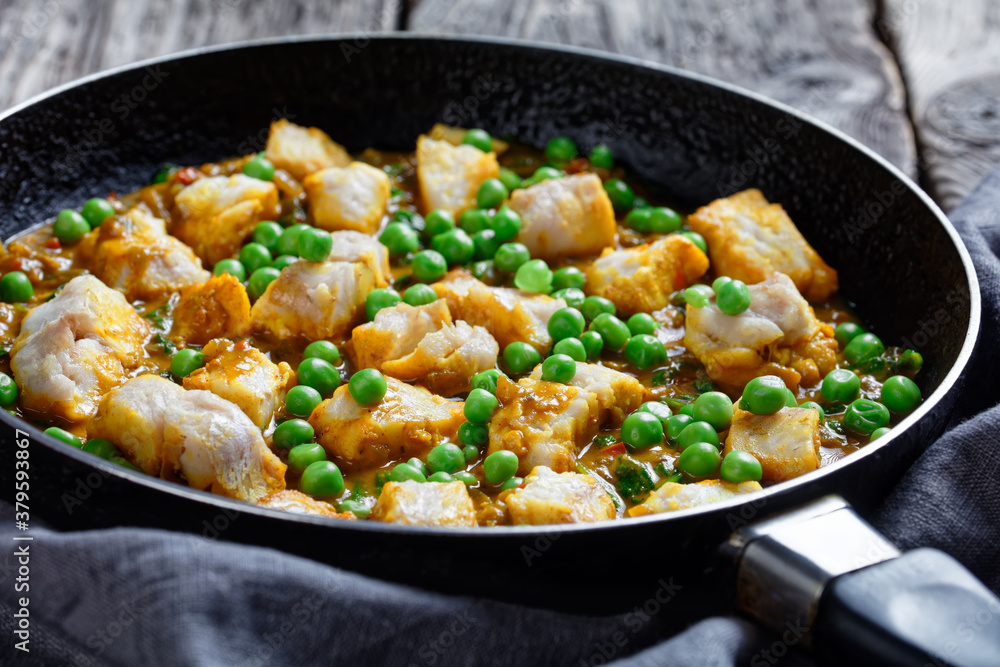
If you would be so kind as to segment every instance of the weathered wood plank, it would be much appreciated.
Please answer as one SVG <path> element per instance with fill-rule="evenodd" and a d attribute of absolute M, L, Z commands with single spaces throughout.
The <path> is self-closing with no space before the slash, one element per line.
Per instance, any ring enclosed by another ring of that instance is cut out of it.
<path fill-rule="evenodd" d="M 869 0 L 834 2 L 783 0 L 756 3 L 749 0 L 680 0 L 668 4 L 657 0 L 510 0 L 502 3 L 489 0 L 416 0 L 411 7 L 407 29 L 431 32 L 498 35 L 602 49 L 675 66 L 723 79 L 788 103 L 847 132 L 882 154 L 911 175 L 916 173 L 916 149 L 907 113 L 903 85 L 891 53 L 884 47 L 874 30 L 875 4 Z"/>
<path fill-rule="evenodd" d="M 913 0 L 886 0 L 884 13 L 876 27 L 890 37 L 907 81 L 911 108 L 921 151 L 921 167 L 926 185 L 946 210 L 957 204 L 1000 159 L 1000 4 L 993 0 L 953 0 L 949 2 L 933 2 Z"/>
<path fill-rule="evenodd" d="M 0 4 L 0 110 L 61 83 L 106 68 L 190 48 L 272 36 L 357 31 L 377 32 L 396 29 L 402 9 L 402 0 L 248 0 L 89 0 L 85 2 L 61 0 L 3 0 Z"/>

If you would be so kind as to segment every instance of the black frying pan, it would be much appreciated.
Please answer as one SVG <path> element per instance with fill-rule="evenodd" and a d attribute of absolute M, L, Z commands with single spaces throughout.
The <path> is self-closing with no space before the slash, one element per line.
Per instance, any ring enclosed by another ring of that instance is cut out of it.
<path fill-rule="evenodd" d="M 260 509 L 128 471 L 59 442 L 1 411 L 4 460 L 13 461 L 16 428 L 30 438 L 32 511 L 60 528 L 123 525 L 155 526 L 273 547 L 381 577 L 443 590 L 490 596 L 579 611 L 613 611 L 650 598 L 664 580 L 707 593 L 686 596 L 683 618 L 726 610 L 732 598 L 718 592 L 723 576 L 715 569 L 717 546 L 747 523 L 836 492 L 864 511 L 879 501 L 944 425 L 979 329 L 979 292 L 973 266 L 954 229 L 930 199 L 886 161 L 845 136 L 790 109 L 741 90 L 688 73 L 585 51 L 492 40 L 362 36 L 337 39 L 282 40 L 198 52 L 119 69 L 66 86 L 0 115 L 0 232 L 4 239 L 90 197 L 140 187 L 160 163 L 194 164 L 262 149 L 269 125 L 277 116 L 324 129 L 349 148 L 412 149 L 416 136 L 437 122 L 477 127 L 539 145 L 555 134 L 568 134 L 584 147 L 603 142 L 648 185 L 682 205 L 695 206 L 753 185 L 784 206 L 807 238 L 840 274 L 842 291 L 881 338 L 922 351 L 926 363 L 918 379 L 926 401 L 887 436 L 839 462 L 743 500 L 675 513 L 592 525 L 525 528 L 441 530 L 301 517 Z M 744 543 L 763 534 L 744 532 L 731 551 L 745 565 Z M 14 466 L 0 465 L 2 488 L 12 489 Z M 742 582 L 741 601 L 753 596 Z"/>

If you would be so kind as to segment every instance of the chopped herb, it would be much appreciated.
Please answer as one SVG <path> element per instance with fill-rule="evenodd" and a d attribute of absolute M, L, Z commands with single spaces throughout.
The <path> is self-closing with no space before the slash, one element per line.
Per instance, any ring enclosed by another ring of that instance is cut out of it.
<path fill-rule="evenodd" d="M 640 503 L 645 500 L 649 493 L 654 488 L 653 473 L 649 465 L 639 461 L 627 454 L 623 454 L 616 462 L 614 472 L 617 478 L 617 489 L 621 495 L 634 503 Z"/>
<path fill-rule="evenodd" d="M 652 375 L 651 380 L 652 386 L 664 386 L 670 381 L 666 369 L 661 369 L 656 371 Z"/>
<path fill-rule="evenodd" d="M 662 398 L 661 400 L 674 410 L 681 408 L 693 402 L 698 397 L 688 394 L 684 394 L 673 397 Z"/>
<path fill-rule="evenodd" d="M 832 419 L 828 419 L 824 422 L 828 428 L 833 431 L 840 435 L 845 435 L 844 427 L 841 421 Z"/>
<path fill-rule="evenodd" d="M 402 164 L 398 163 L 393 163 L 391 164 L 387 164 L 382 166 L 382 170 L 388 175 L 392 177 L 396 177 L 402 174 L 404 168 Z"/>
<path fill-rule="evenodd" d="M 375 496 L 378 497 L 380 496 L 384 485 L 389 479 L 390 471 L 384 471 L 376 473 L 375 478 Z"/>
<path fill-rule="evenodd" d="M 44 301 L 50 301 L 64 288 L 66 283 L 63 283 L 56 287 L 52 294 L 47 297 Z"/>
<path fill-rule="evenodd" d="M 162 346 L 164 352 L 171 355 L 175 353 L 177 349 L 175 344 L 171 341 L 163 336 L 164 335 L 157 333 L 154 339 L 154 343 Z"/>
<path fill-rule="evenodd" d="M 593 445 L 602 449 L 608 447 L 618 442 L 619 440 L 616 436 L 609 434 L 597 435 L 593 440 Z"/>
<path fill-rule="evenodd" d="M 693 383 L 693 387 L 700 395 L 714 390 L 715 386 L 711 379 L 707 375 L 704 371 L 700 371 Z"/>

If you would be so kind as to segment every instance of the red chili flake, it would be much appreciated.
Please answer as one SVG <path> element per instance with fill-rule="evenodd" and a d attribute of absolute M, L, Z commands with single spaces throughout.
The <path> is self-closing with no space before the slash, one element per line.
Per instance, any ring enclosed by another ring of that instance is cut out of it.
<path fill-rule="evenodd" d="M 681 269 L 677 269 L 675 273 L 674 290 L 681 290 L 686 288 L 686 277 L 684 273 Z"/>
<path fill-rule="evenodd" d="M 110 202 L 116 201 L 117 199 L 117 195 L 115 191 L 111 191 L 113 192 L 110 192 L 106 199 Z"/>
<path fill-rule="evenodd" d="M 43 245 L 47 248 L 52 249 L 61 249 L 61 244 L 58 238 L 52 237 L 46 241 Z"/>
<path fill-rule="evenodd" d="M 623 442 L 618 442 L 601 450 L 601 454 L 604 455 L 614 456 L 616 457 L 626 453 L 626 449 Z"/>
<path fill-rule="evenodd" d="M 189 185 L 199 178 L 198 171 L 193 167 L 188 166 L 180 170 L 176 174 L 176 179 L 181 183 L 185 185 Z"/>
<path fill-rule="evenodd" d="M 577 157 L 570 160 L 565 166 L 565 171 L 569 174 L 575 174 L 584 171 L 589 164 L 589 160 L 582 157 Z"/>

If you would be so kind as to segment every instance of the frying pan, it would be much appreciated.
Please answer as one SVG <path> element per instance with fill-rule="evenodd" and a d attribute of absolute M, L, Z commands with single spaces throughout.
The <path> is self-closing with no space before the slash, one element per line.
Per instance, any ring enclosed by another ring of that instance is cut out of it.
<path fill-rule="evenodd" d="M 804 613 L 821 645 L 830 632 L 867 626 L 862 609 L 835 598 L 834 585 L 910 558 L 899 558 L 840 501 L 823 498 L 837 493 L 864 514 L 887 493 L 927 444 L 942 431 L 979 331 L 980 303 L 974 268 L 955 230 L 934 203 L 897 169 L 853 140 L 780 104 L 698 75 L 578 49 L 535 46 L 516 41 L 363 35 L 320 39 L 285 39 L 193 52 L 109 71 L 55 90 L 0 115 L 0 233 L 5 239 L 93 196 L 139 188 L 160 163 L 194 164 L 262 149 L 270 123 L 278 117 L 323 128 L 352 152 L 366 147 L 411 150 L 417 135 L 437 122 L 477 128 L 537 145 L 566 133 L 585 148 L 602 142 L 652 190 L 681 206 L 695 206 L 748 187 L 759 187 L 770 200 L 782 203 L 807 239 L 840 274 L 841 291 L 882 339 L 918 349 L 926 362 L 917 379 L 926 400 L 891 433 L 840 461 L 750 497 L 674 513 L 591 525 L 446 530 L 300 517 L 250 506 L 124 470 L 58 441 L 0 410 L 5 462 L 22 446 L 30 449 L 32 511 L 59 529 L 127 525 L 159 527 L 272 547 L 384 578 L 426 587 L 583 612 L 627 610 L 672 584 L 693 592 L 664 617 L 679 622 L 729 609 L 732 599 L 776 628 Z M 853 566 L 826 566 L 801 553 L 821 544 L 802 538 L 815 520 L 833 531 L 856 531 L 839 541 L 869 552 Z M 891 627 L 858 651 L 882 642 L 897 659 L 913 642 Z M 2 488 L 13 488 L 14 465 L 0 465 Z M 798 508 L 793 516 L 759 525 L 758 520 Z M 807 610 L 793 609 L 796 590 Z"/>

